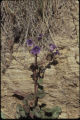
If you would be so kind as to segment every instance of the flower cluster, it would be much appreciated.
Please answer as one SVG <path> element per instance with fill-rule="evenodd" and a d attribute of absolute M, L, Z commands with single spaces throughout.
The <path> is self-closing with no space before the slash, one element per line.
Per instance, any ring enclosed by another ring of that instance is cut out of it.
<path fill-rule="evenodd" d="M 50 51 L 54 53 L 54 55 L 59 55 L 59 52 L 56 46 L 56 45 L 51 43 L 50 45 L 49 43 L 49 47 Z M 41 49 L 40 48 L 39 46 L 34 46 L 31 50 L 30 52 L 35 55 L 39 54 Z M 32 47 L 33 46 L 33 42 L 30 38 L 28 41 L 27 39 L 27 46 Z M 41 33 L 40 35 L 39 33 L 38 40 L 41 40 L 43 35 Z"/>
<path fill-rule="evenodd" d="M 39 42 L 42 38 L 42 34 L 39 34 L 38 39 Z"/>
<path fill-rule="evenodd" d="M 35 46 L 31 51 L 31 53 L 35 55 L 40 53 L 40 47 L 39 46 Z"/>
<path fill-rule="evenodd" d="M 55 55 L 59 55 L 59 52 L 55 44 L 49 44 L 50 51 L 55 53 L 53 54 Z"/>
<path fill-rule="evenodd" d="M 49 44 L 50 50 L 52 51 L 56 48 L 57 48 L 55 44 Z"/>
<path fill-rule="evenodd" d="M 33 45 L 33 41 L 31 40 L 27 40 L 27 44 L 28 46 L 32 46 Z"/>

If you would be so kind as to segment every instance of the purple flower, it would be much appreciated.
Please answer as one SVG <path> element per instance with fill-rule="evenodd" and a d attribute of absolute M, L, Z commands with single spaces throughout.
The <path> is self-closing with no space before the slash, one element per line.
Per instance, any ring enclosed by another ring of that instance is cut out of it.
<path fill-rule="evenodd" d="M 41 40 L 42 38 L 42 34 L 39 34 L 38 40 Z"/>
<path fill-rule="evenodd" d="M 42 36 L 42 34 L 39 34 L 39 36 Z"/>
<path fill-rule="evenodd" d="M 52 51 L 56 48 L 57 48 L 55 44 L 49 44 L 50 50 Z"/>
<path fill-rule="evenodd" d="M 40 53 L 40 47 L 39 46 L 35 46 L 31 51 L 31 53 L 35 55 Z"/>
<path fill-rule="evenodd" d="M 27 44 L 28 46 L 32 46 L 33 45 L 33 41 L 31 40 L 27 40 Z"/>
<path fill-rule="evenodd" d="M 60 54 L 58 50 L 57 49 L 55 53 L 54 51 L 54 55 L 59 55 Z"/>

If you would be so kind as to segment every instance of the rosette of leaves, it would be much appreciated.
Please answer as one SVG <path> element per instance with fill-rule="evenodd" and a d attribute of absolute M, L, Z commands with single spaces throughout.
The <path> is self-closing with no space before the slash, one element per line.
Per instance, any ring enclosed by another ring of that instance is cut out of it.
<path fill-rule="evenodd" d="M 54 119 L 58 118 L 61 113 L 61 108 L 57 106 L 52 108 L 42 108 L 39 106 L 37 106 L 32 109 L 30 107 L 30 109 L 29 113 L 26 113 L 26 112 L 21 105 L 20 107 L 19 105 L 19 108 L 17 112 L 20 111 L 20 112 L 16 118 L 30 118 L 35 119 L 33 118 L 47 119 Z"/>
<path fill-rule="evenodd" d="M 26 96 L 23 101 L 23 105 L 22 107 L 19 103 L 17 106 L 17 110 L 15 111 L 17 111 L 16 118 L 18 119 L 25 118 L 29 118 L 33 119 L 37 118 L 44 119 L 54 119 L 58 118 L 61 113 L 61 108 L 57 106 L 52 108 L 47 108 L 44 106 L 38 106 L 40 105 L 35 106 L 34 102 L 35 98 L 35 95 L 34 94 L 30 94 Z M 38 94 L 37 92 L 38 98 L 43 98 L 44 97 L 44 93 L 43 86 L 42 87 L 43 80 L 41 79 L 38 80 L 38 86 L 39 84 L 38 89 Z"/>
<path fill-rule="evenodd" d="M 52 108 L 42 108 L 39 106 L 37 106 L 31 110 L 30 111 L 30 117 L 33 118 L 46 119 L 54 119 L 58 118 L 61 113 L 61 108 L 57 106 Z"/>

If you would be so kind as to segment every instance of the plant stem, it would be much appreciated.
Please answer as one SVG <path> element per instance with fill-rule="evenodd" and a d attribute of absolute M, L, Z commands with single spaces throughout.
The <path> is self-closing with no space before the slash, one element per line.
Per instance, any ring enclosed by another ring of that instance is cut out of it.
<path fill-rule="evenodd" d="M 35 84 L 34 82 L 34 88 L 35 100 L 35 105 L 36 107 L 38 102 L 37 95 L 38 86 L 37 83 L 37 74 L 36 70 L 37 64 L 37 53 L 35 56 L 35 65 L 34 76 L 34 80 Z"/>

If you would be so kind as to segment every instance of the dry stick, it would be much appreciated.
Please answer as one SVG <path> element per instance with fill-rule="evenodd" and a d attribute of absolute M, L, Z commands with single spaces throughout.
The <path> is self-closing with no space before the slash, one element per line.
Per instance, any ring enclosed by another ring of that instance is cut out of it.
<path fill-rule="evenodd" d="M 14 42 L 13 41 L 9 41 L 9 44 L 8 42 L 10 49 L 10 61 L 8 66 L 10 66 L 10 64 L 12 60 L 13 48 Z M 8 7 L 8 4 L 6 0 L 4 4 L 5 6 L 6 10 L 10 15 L 12 19 L 15 15 L 13 11 Z M 1 23 L 1 27 L 2 27 L 4 31 L 8 38 L 8 30 L 7 32 L 5 28 Z M 7 67 L 6 68 L 7 70 Z"/>
<path fill-rule="evenodd" d="M 5 0 L 5 5 L 6 9 L 10 15 L 11 13 L 12 16 L 16 16 L 18 24 L 19 25 L 20 25 L 18 21 L 19 18 L 16 14 L 16 12 L 13 12 L 8 6 L 7 0 L 6 2 Z M 18 51 L 19 46 L 20 48 L 20 44 L 22 41 L 22 39 L 20 39 L 18 47 L 17 46 L 16 51 Z M 22 38 L 22 33 L 21 36 Z"/>
<path fill-rule="evenodd" d="M 71 7 L 70 9 L 70 13 L 72 17 L 73 21 L 74 27 L 77 37 L 77 43 L 79 43 L 79 42 L 78 39 L 79 41 L 78 37 L 77 26 L 75 23 L 75 18 L 71 12 Z"/>
<path fill-rule="evenodd" d="M 45 10 L 45 4 L 46 6 L 45 1 L 43 1 L 43 23 L 45 23 L 48 29 L 52 40 L 53 40 L 53 37 L 55 41 L 54 35 L 54 32 L 52 33 L 49 27 L 48 21 L 44 14 Z M 55 2 L 55 7 L 56 5 L 56 0 Z M 55 15 L 57 12 L 56 10 L 56 12 Z"/>

